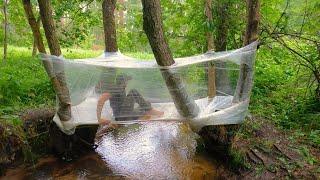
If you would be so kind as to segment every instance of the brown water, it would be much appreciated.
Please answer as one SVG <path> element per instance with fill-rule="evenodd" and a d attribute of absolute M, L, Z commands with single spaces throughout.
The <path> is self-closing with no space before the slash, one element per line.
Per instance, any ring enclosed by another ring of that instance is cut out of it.
<path fill-rule="evenodd" d="M 38 163 L 33 166 L 29 167 L 22 166 L 13 170 L 9 170 L 3 179 L 212 179 L 216 177 L 229 177 L 233 175 L 221 166 L 218 166 L 216 162 L 209 158 L 207 154 L 200 154 L 196 153 L 197 140 L 198 135 L 192 132 L 187 125 L 180 123 L 167 123 L 153 122 L 141 125 L 132 125 L 118 128 L 117 130 L 111 131 L 101 128 L 98 133 L 96 143 L 99 145 L 95 152 L 82 157 L 71 163 L 62 162 L 53 157 L 48 157 L 40 159 Z"/>

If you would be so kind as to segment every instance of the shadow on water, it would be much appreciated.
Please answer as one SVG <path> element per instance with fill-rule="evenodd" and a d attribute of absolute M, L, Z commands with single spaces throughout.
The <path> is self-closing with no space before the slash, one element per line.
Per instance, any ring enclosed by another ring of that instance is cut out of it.
<path fill-rule="evenodd" d="M 97 134 L 96 142 L 98 146 L 96 152 L 88 154 L 70 163 L 62 162 L 51 156 L 40 159 L 38 163 L 31 167 L 22 166 L 18 168 L 8 171 L 4 179 L 101 179 L 181 179 L 211 179 L 217 177 L 229 177 L 234 175 L 212 160 L 206 153 L 196 153 L 198 135 L 190 130 L 189 126 L 181 123 L 168 122 L 164 123 L 158 122 L 150 122 L 140 125 L 132 125 L 124 126 L 112 131 L 104 128 L 100 128 Z"/>

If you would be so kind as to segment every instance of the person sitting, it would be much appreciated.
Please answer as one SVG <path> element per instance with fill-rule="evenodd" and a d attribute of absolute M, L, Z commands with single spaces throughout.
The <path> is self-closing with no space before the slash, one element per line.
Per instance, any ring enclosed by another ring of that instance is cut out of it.
<path fill-rule="evenodd" d="M 110 105 L 113 111 L 114 116 L 116 121 L 140 120 L 148 120 L 154 116 L 162 116 L 164 113 L 153 108 L 152 107 L 150 102 L 146 101 L 140 93 L 135 89 L 131 89 L 127 95 L 126 89 L 128 81 L 132 79 L 131 77 L 123 74 L 117 76 L 116 81 L 113 88 L 109 88 L 109 92 L 103 92 L 98 101 L 97 106 L 97 117 L 100 124 L 108 124 L 111 122 L 109 119 L 101 117 L 101 113 L 104 105 L 107 100 L 110 100 Z M 134 106 L 136 102 L 140 106 L 136 109 Z"/>

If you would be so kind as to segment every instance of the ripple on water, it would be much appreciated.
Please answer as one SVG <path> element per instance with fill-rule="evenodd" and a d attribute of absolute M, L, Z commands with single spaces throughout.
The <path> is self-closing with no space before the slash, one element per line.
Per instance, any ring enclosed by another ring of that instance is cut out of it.
<path fill-rule="evenodd" d="M 102 156 L 104 160 L 114 172 L 120 173 L 130 177 L 143 178 L 157 177 L 166 178 L 182 178 L 195 176 L 200 175 L 213 175 L 215 167 L 211 163 L 195 155 L 198 135 L 193 133 L 188 126 L 182 123 L 167 122 L 163 123 L 159 122 L 152 122 L 140 125 L 127 126 L 115 131 L 110 131 L 103 134 L 97 141 L 98 145 L 97 152 Z"/>
<path fill-rule="evenodd" d="M 149 123 L 138 125 L 130 125 L 121 127 L 114 131 L 110 131 L 100 128 L 96 142 L 99 145 L 95 152 L 82 157 L 71 163 L 62 162 L 53 157 L 42 158 L 37 164 L 31 167 L 23 166 L 9 171 L 3 179 L 100 179 L 120 179 L 118 178 L 140 179 L 211 179 L 216 176 L 216 166 L 204 154 L 196 154 L 197 138 L 197 134 L 193 133 L 188 126 L 182 123 L 166 122 L 149 122 Z"/>

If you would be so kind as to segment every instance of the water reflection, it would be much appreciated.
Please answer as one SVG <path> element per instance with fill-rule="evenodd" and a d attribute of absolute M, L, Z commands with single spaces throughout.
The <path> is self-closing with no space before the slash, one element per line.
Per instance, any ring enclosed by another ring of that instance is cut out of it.
<path fill-rule="evenodd" d="M 169 123 L 151 122 L 147 124 L 123 127 L 117 131 L 102 133 L 99 138 L 97 151 L 102 157 L 105 162 L 109 164 L 112 171 L 128 177 L 143 178 L 180 178 L 182 179 L 195 176 L 210 177 L 214 175 L 214 165 L 198 156 L 194 157 L 196 150 L 198 135 L 192 132 L 187 125 L 180 123 Z"/>
<path fill-rule="evenodd" d="M 187 125 L 180 123 L 169 123 L 152 122 L 141 125 L 130 125 L 119 128 L 113 131 L 101 128 L 97 134 L 96 143 L 99 145 L 95 152 L 82 157 L 71 163 L 62 162 L 53 157 L 42 158 L 36 165 L 29 167 L 22 166 L 13 170 L 9 170 L 3 179 L 211 179 L 214 177 L 220 176 L 223 171 L 204 154 L 196 154 L 197 138 L 197 134 L 193 133 Z"/>

